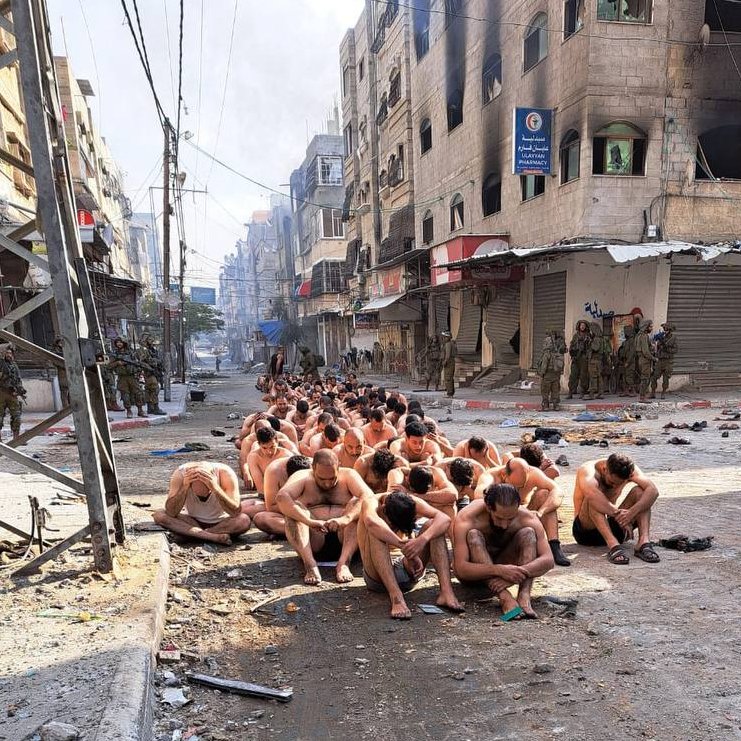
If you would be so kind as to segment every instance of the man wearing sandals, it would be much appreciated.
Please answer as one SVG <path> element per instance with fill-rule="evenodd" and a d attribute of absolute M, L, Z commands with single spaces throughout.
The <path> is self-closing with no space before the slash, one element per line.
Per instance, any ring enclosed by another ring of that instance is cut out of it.
<path fill-rule="evenodd" d="M 659 496 L 658 489 L 628 456 L 613 453 L 609 458 L 585 463 L 578 469 L 574 493 L 574 512 L 573 535 L 578 544 L 588 546 L 607 546 L 609 562 L 618 565 L 628 565 L 629 559 L 622 545 L 625 541 L 633 538 L 634 530 L 639 529 L 633 555 L 648 563 L 657 563 L 660 559 L 650 540 L 651 509 Z"/>

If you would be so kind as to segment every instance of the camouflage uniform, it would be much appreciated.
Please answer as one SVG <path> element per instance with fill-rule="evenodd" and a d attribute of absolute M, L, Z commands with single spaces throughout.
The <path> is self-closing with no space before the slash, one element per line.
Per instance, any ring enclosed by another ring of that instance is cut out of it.
<path fill-rule="evenodd" d="M 569 346 L 569 352 L 571 359 L 571 366 L 569 378 L 569 393 L 568 398 L 573 398 L 580 385 L 582 390 L 582 395 L 586 395 L 589 387 L 588 356 L 588 352 L 591 339 L 587 322 L 581 319 L 577 324 Z"/>
<path fill-rule="evenodd" d="M 159 407 L 158 401 L 160 388 L 159 379 L 162 373 L 162 364 L 157 350 L 151 337 L 147 337 L 142 340 L 142 346 L 137 353 L 137 358 L 141 363 L 148 367 L 143 369 L 145 381 L 145 393 L 147 405 L 148 414 L 163 415 L 167 413 Z"/>
<path fill-rule="evenodd" d="M 426 383 L 426 390 L 429 390 L 430 384 L 434 380 L 435 390 L 439 390 L 439 385 L 441 365 L 441 348 L 437 336 L 429 339 L 426 347 L 420 355 L 420 360 L 425 362 L 424 378 Z"/>
<path fill-rule="evenodd" d="M 662 387 L 661 398 L 665 398 L 666 393 L 669 385 L 669 380 L 673 372 L 673 361 L 678 349 L 678 345 L 675 333 L 675 325 L 669 323 L 665 323 L 661 325 L 665 332 L 657 338 L 657 360 L 651 380 L 651 393 L 649 398 L 655 398 L 655 394 L 659 378 L 662 377 Z"/>
<path fill-rule="evenodd" d="M 100 366 L 103 391 L 105 396 L 106 406 L 108 411 L 120 411 L 123 409 L 118 405 L 116 395 L 116 377 L 114 371 L 107 365 Z"/>
<path fill-rule="evenodd" d="M 22 408 L 21 398 L 25 396 L 26 392 L 22 384 L 19 368 L 15 362 L 13 350 L 8 347 L 0 360 L 0 431 L 4 422 L 6 410 L 10 417 L 10 426 L 14 439 L 20 435 Z"/>
<path fill-rule="evenodd" d="M 610 356 L 609 340 L 603 336 L 602 329 L 596 322 L 591 322 L 590 329 L 592 339 L 589 346 L 588 357 L 589 389 L 589 394 L 584 398 L 591 399 L 600 399 L 604 397 L 604 390 L 603 369 L 606 358 Z"/>
<path fill-rule="evenodd" d="M 449 333 L 444 333 L 443 358 L 443 370 L 447 397 L 453 397 L 455 393 L 455 375 L 457 351 L 457 345 Z"/>
<path fill-rule="evenodd" d="M 640 323 L 635 345 L 636 351 L 640 401 L 645 402 L 648 388 L 652 373 L 652 364 L 655 359 L 651 347 L 649 337 L 652 326 L 652 320 L 645 320 Z"/>
<path fill-rule="evenodd" d="M 618 375 L 618 389 L 620 396 L 631 396 L 635 395 L 633 389 L 635 382 L 635 366 L 636 362 L 635 349 L 635 332 L 633 326 L 628 325 L 624 329 L 625 338 L 618 350 L 617 359 L 619 368 Z"/>
<path fill-rule="evenodd" d="M 138 380 L 140 368 L 133 364 L 129 349 L 128 343 L 120 337 L 114 341 L 114 348 L 109 364 L 111 369 L 115 370 L 118 377 L 117 387 L 128 417 L 132 416 L 131 408 L 132 404 L 138 407 L 138 416 L 147 417 L 143 409 L 143 395 Z"/>
<path fill-rule="evenodd" d="M 553 411 L 558 411 L 560 403 L 560 389 L 561 377 L 564 367 L 563 352 L 551 335 L 544 337 L 541 356 L 538 363 L 537 370 L 541 380 L 542 411 L 546 411 L 552 406 Z M 565 351 L 565 342 L 563 347 Z"/>

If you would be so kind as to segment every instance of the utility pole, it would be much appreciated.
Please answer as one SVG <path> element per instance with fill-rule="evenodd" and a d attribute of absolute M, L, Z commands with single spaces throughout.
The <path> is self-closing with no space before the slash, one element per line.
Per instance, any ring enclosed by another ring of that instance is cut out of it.
<path fill-rule="evenodd" d="M 169 192 L 170 182 L 170 127 L 169 120 L 165 119 L 165 137 L 163 159 L 164 178 L 163 187 L 163 299 L 169 297 L 170 285 L 170 196 Z M 169 302 L 165 300 L 163 304 L 163 345 L 162 349 L 164 370 L 164 400 L 168 402 L 171 400 L 171 318 Z M 181 301 L 182 299 L 182 283 L 181 285 Z"/>
<path fill-rule="evenodd" d="M 180 295 L 180 313 L 179 320 L 180 342 L 179 350 L 180 360 L 180 369 L 181 383 L 185 385 L 186 379 L 186 364 L 185 341 L 185 326 L 184 315 L 185 309 L 184 278 L 186 247 L 184 240 L 180 240 L 180 268 L 179 273 Z"/>

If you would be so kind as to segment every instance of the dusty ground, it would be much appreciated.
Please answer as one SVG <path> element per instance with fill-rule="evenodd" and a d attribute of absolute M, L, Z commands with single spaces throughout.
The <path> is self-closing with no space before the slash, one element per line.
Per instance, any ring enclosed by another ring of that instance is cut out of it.
<path fill-rule="evenodd" d="M 166 641 L 191 654 L 177 663 L 160 666 L 182 680 L 186 670 L 294 689 L 293 701 L 285 705 L 184 685 L 191 702 L 179 711 L 161 706 L 157 739 L 315 739 L 320 738 L 449 739 L 601 739 L 638 738 L 685 741 L 741 738 L 741 585 L 740 558 L 741 473 L 738 468 L 741 431 L 722 440 L 711 409 L 698 413 L 613 425 L 653 440 L 649 448 L 615 443 L 610 448 L 626 450 L 656 479 L 662 494 L 655 511 L 655 540 L 678 532 L 716 536 L 712 550 L 688 555 L 659 549 L 663 563 L 654 567 L 633 559 L 627 568 L 609 565 L 602 550 L 572 546 L 570 508 L 564 507 L 562 538 L 574 562 L 570 569 L 556 569 L 535 584 L 540 621 L 503 624 L 485 593 L 456 586 L 468 609 L 463 617 L 415 615 L 410 623 L 390 622 L 386 598 L 367 592 L 360 579 L 345 587 L 333 583 L 331 570 L 321 588 L 304 588 L 297 561 L 285 545 L 250 531 L 234 548 L 215 550 L 185 544 L 174 548 Z M 132 441 L 116 447 L 124 494 L 131 501 L 159 505 L 170 470 L 193 455 L 170 460 L 151 457 L 147 451 L 199 440 L 212 446 L 204 456 L 236 463 L 236 450 L 222 438 L 211 437 L 210 428 L 226 428 L 228 412 L 258 409 L 257 393 L 244 376 L 209 386 L 206 404 L 191 407 L 194 416 L 178 424 L 131 432 Z M 442 424 L 451 439 L 482 433 L 498 443 L 516 444 L 523 429 L 497 427 L 505 414 L 453 411 L 453 420 Z M 685 448 L 667 445 L 660 426 L 669 421 L 708 419 L 709 429 L 701 433 L 679 432 L 693 442 Z M 553 457 L 565 451 L 571 463 L 562 479 L 569 497 L 576 465 L 598 454 L 595 448 L 573 445 L 564 450 L 552 448 Z M 409 605 L 435 601 L 434 575 L 412 591 Z M 548 596 L 579 600 L 573 609 L 546 600 Z M 278 599 L 252 612 L 251 608 L 270 595 Z M 133 519 L 147 520 L 146 509 L 136 509 Z"/>

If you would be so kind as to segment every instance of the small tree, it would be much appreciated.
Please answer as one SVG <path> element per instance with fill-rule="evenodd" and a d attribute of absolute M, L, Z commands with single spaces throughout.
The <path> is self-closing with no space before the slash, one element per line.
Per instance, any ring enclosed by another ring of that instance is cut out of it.
<path fill-rule="evenodd" d="M 210 305 L 193 302 L 187 298 L 184 303 L 184 325 L 185 339 L 189 340 L 197 334 L 217 331 L 224 328 L 224 321 L 222 317 L 222 313 Z M 159 323 L 162 309 L 152 294 L 142 302 L 141 318 L 152 323 Z M 173 315 L 173 322 L 178 321 L 177 315 Z"/>

